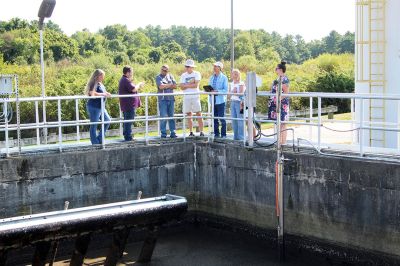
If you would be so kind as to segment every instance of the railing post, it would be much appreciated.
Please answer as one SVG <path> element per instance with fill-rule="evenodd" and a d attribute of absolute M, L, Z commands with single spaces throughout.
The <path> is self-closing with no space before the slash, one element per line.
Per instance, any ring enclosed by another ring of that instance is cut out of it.
<path fill-rule="evenodd" d="M 3 99 L 4 101 L 4 108 L 5 126 L 5 137 L 6 153 L 7 158 L 9 155 L 9 140 L 8 123 L 8 104 L 7 99 Z"/>
<path fill-rule="evenodd" d="M 209 142 L 212 138 L 211 136 L 212 134 L 211 127 L 212 122 L 211 115 L 211 108 L 210 97 L 211 97 L 209 93 L 208 92 L 207 103 L 207 113 L 208 117 L 207 121 L 208 125 L 208 136 L 207 138 Z"/>
<path fill-rule="evenodd" d="M 182 106 L 183 120 L 182 124 L 183 128 L 183 140 L 186 141 L 186 113 L 184 112 L 185 108 L 185 96 L 183 96 Z"/>
<path fill-rule="evenodd" d="M 80 142 L 80 132 L 79 121 L 80 117 L 79 112 L 79 99 L 75 99 L 75 105 L 76 117 L 76 121 L 77 125 L 76 128 L 77 138 L 77 142 Z"/>
<path fill-rule="evenodd" d="M 253 120 L 254 114 L 254 110 L 256 98 L 256 73 L 254 72 L 249 72 L 247 73 L 246 82 L 247 97 L 248 113 L 247 124 L 248 136 L 247 143 L 248 141 L 248 146 L 252 148 L 254 143 L 253 134 L 253 129 L 254 125 Z"/>
<path fill-rule="evenodd" d="M 215 132 L 214 126 L 215 114 L 214 116 L 215 112 L 215 94 L 214 96 L 212 92 L 211 94 L 211 118 L 212 116 L 211 123 L 211 138 L 213 141 L 215 137 L 214 130 Z"/>
<path fill-rule="evenodd" d="M 39 122 L 40 124 L 39 117 L 39 105 L 38 101 L 35 101 L 35 113 L 36 127 L 37 125 L 36 132 L 36 143 L 39 147 L 40 143 L 40 131 L 38 127 L 39 127 Z"/>
<path fill-rule="evenodd" d="M 59 151 L 62 152 L 62 133 L 61 118 L 62 120 L 61 115 L 61 101 L 59 98 L 57 101 L 58 117 L 58 125 L 59 125 L 58 129 L 59 147 Z"/>
<path fill-rule="evenodd" d="M 309 100 L 309 109 L 310 107 L 309 116 L 309 120 L 310 118 L 309 123 L 310 123 L 309 130 L 309 139 L 312 143 L 312 139 L 313 135 L 312 132 L 313 126 L 311 125 L 313 122 L 313 97 L 310 97 Z"/>
<path fill-rule="evenodd" d="M 364 140 L 363 133 L 364 135 L 363 128 L 363 122 L 364 104 L 364 100 L 362 97 L 360 100 L 360 116 L 359 129 L 360 127 L 359 134 L 359 138 L 360 152 L 360 156 L 364 156 L 363 142 Z"/>
<path fill-rule="evenodd" d="M 105 99 L 103 96 L 101 99 L 101 134 L 101 143 L 103 150 L 105 147 L 105 122 L 104 118 L 105 116 Z"/>
<path fill-rule="evenodd" d="M 322 102 L 321 97 L 318 97 L 318 148 L 320 151 L 321 147 L 321 129 L 322 123 L 321 110 Z"/>
<path fill-rule="evenodd" d="M 119 133 L 120 137 L 123 137 L 123 123 L 119 123 Z M 123 114 L 120 108 L 119 109 L 119 120 L 122 121 L 123 121 Z"/>
<path fill-rule="evenodd" d="M 149 130 L 148 126 L 149 128 L 148 117 L 148 95 L 146 95 L 145 98 L 145 143 L 148 144 L 148 136 Z"/>
<path fill-rule="evenodd" d="M 160 125 L 160 118 L 161 118 L 160 114 L 159 105 L 159 101 L 158 96 L 156 96 L 157 100 L 157 118 L 158 116 L 157 125 L 157 136 L 161 136 Z M 169 128 L 169 124 L 167 121 L 168 126 Z M 171 130 L 170 128 L 169 130 Z"/>
<path fill-rule="evenodd" d="M 243 101 L 243 114 L 242 121 L 241 121 L 243 125 L 243 145 L 247 144 L 246 143 L 247 136 L 248 132 L 246 129 L 246 109 L 245 111 L 246 107 L 246 97 L 242 97 L 244 98 Z M 254 135 L 252 131 L 252 136 L 254 139 Z M 253 132 L 253 129 L 252 130 Z"/>

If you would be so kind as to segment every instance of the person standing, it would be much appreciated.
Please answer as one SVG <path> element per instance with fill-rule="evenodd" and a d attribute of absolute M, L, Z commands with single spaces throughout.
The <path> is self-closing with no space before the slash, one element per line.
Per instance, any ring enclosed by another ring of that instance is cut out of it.
<path fill-rule="evenodd" d="M 277 65 L 275 71 L 278 77 L 272 84 L 271 89 L 271 93 L 276 94 L 279 87 L 279 83 L 281 79 L 282 85 L 282 93 L 289 94 L 289 80 L 286 75 L 286 63 L 287 62 L 283 61 Z M 275 95 L 270 98 L 268 105 L 268 120 L 277 120 L 277 114 L 276 110 L 277 106 L 277 98 Z M 281 97 L 281 121 L 283 122 L 288 121 L 289 107 L 289 102 L 290 102 L 288 97 Z M 281 144 L 286 144 L 287 134 L 286 128 L 286 124 L 281 124 L 281 132 L 280 136 Z"/>
<path fill-rule="evenodd" d="M 161 118 L 171 117 L 168 121 L 169 126 L 170 134 L 170 138 L 177 138 L 175 131 L 174 108 L 175 99 L 173 95 L 163 95 L 169 93 L 173 93 L 173 90 L 177 88 L 176 82 L 173 76 L 169 72 L 169 66 L 164 64 L 161 68 L 161 72 L 156 78 L 156 82 L 159 96 L 158 97 L 159 110 Z M 167 120 L 163 119 L 160 123 L 161 138 L 167 138 L 166 124 L 167 126 Z"/>
<path fill-rule="evenodd" d="M 85 94 L 92 97 L 97 96 L 109 97 L 112 95 L 107 92 L 105 87 L 103 83 L 105 76 L 105 72 L 100 69 L 96 69 L 92 74 L 86 85 Z M 102 98 L 96 98 L 94 99 L 89 99 L 87 103 L 87 110 L 91 123 L 95 123 L 99 122 L 102 118 L 102 114 L 104 111 L 104 122 L 110 122 L 110 116 L 105 108 L 106 100 Z M 110 125 L 109 123 L 104 123 L 104 132 L 102 132 L 102 128 L 97 135 L 97 124 L 91 124 L 89 129 L 90 133 L 90 139 L 92 144 L 102 144 L 102 139 Z M 104 109 L 102 109 L 102 101 L 104 101 L 103 105 Z"/>
<path fill-rule="evenodd" d="M 230 96 L 231 106 L 231 117 L 237 119 L 243 119 L 244 108 L 243 103 L 243 96 L 235 95 Z M 244 82 L 241 81 L 241 75 L 239 69 L 233 69 L 232 74 L 232 82 L 230 86 L 230 93 L 244 93 L 246 89 Z M 241 120 L 232 120 L 232 126 L 234 134 L 234 140 L 244 140 L 244 122 Z"/>
<path fill-rule="evenodd" d="M 198 93 L 196 94 L 190 94 L 184 95 L 183 106 L 183 111 L 188 117 L 188 124 L 190 131 L 189 137 L 194 137 L 193 128 L 192 115 L 194 112 L 197 117 L 200 132 L 200 136 L 204 136 L 203 129 L 203 121 L 201 111 L 201 107 L 199 91 L 199 84 L 201 79 L 201 75 L 198 71 L 194 71 L 195 65 L 194 60 L 188 59 L 185 63 L 185 68 L 186 72 L 181 75 L 179 87 L 186 93 Z"/>
<path fill-rule="evenodd" d="M 228 80 L 226 76 L 222 72 L 223 66 L 223 62 L 216 62 L 213 66 L 213 71 L 214 71 L 213 75 L 209 78 L 209 84 L 215 92 L 220 93 L 228 93 Z M 225 117 L 225 111 L 227 95 L 223 94 L 224 95 L 214 95 L 214 117 Z M 226 120 L 222 118 L 214 119 L 214 134 L 216 138 L 223 137 L 221 138 L 226 138 Z M 221 135 L 219 128 L 219 120 L 221 123 Z"/>
<path fill-rule="evenodd" d="M 138 93 L 139 89 L 144 86 L 144 82 L 141 82 L 135 85 L 132 81 L 133 77 L 133 69 L 129 66 L 125 66 L 123 69 L 123 75 L 119 82 L 119 95 L 131 95 L 131 97 L 127 97 L 119 98 L 121 110 L 123 113 L 124 120 L 133 120 L 136 114 L 136 110 L 141 104 L 139 96 L 133 96 Z M 123 135 L 125 141 L 132 141 L 133 138 L 132 133 L 132 121 L 128 122 L 124 122 L 123 127 Z"/>

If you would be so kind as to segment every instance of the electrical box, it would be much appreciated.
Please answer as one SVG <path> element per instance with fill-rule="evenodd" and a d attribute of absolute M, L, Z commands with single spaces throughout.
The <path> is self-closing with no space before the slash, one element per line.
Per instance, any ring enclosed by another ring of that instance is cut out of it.
<path fill-rule="evenodd" d="M 13 92 L 13 78 L 11 77 L 1 77 L 0 75 L 0 93 L 1 95 L 5 95 L 12 94 Z"/>

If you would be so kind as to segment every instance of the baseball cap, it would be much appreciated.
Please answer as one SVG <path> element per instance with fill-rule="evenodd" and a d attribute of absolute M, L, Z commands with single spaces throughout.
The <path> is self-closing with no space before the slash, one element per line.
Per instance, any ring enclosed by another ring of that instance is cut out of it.
<path fill-rule="evenodd" d="M 216 62 L 212 65 L 219 67 L 221 68 L 219 69 L 223 69 L 223 63 L 219 61 L 217 62 Z"/>
<path fill-rule="evenodd" d="M 185 66 L 188 67 L 196 67 L 194 61 L 192 59 L 188 59 L 187 61 L 186 59 Z"/>

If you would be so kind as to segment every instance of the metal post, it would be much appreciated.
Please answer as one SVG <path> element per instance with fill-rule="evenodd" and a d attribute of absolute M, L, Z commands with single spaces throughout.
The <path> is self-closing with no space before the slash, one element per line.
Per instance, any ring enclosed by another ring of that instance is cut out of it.
<path fill-rule="evenodd" d="M 183 110 L 182 109 L 183 117 L 182 123 L 183 129 L 183 140 L 186 141 L 186 114 L 184 113 L 185 107 L 185 99 L 184 97 L 186 96 L 183 96 L 183 102 L 182 106 Z"/>
<path fill-rule="evenodd" d="M 105 147 L 105 126 L 104 122 L 105 122 L 104 118 L 105 108 L 105 99 L 103 96 L 101 99 L 101 130 L 101 143 L 103 150 Z"/>
<path fill-rule="evenodd" d="M 148 122 L 148 97 L 146 94 L 145 99 L 145 143 L 148 144 L 149 123 Z"/>
<path fill-rule="evenodd" d="M 41 70 L 41 80 L 42 82 L 41 87 L 42 85 L 41 92 L 41 96 L 44 98 L 46 94 L 45 93 L 45 73 L 44 58 L 43 45 L 44 47 L 43 40 L 43 31 L 41 28 L 39 32 L 40 34 L 40 50 Z M 43 108 L 42 110 L 43 112 L 42 117 L 44 126 L 45 124 L 46 126 L 46 102 L 44 99 L 42 104 Z M 44 143 L 47 144 L 47 129 L 45 126 L 43 129 Z"/>
<path fill-rule="evenodd" d="M 211 129 L 212 120 L 211 119 L 211 109 L 210 96 L 208 96 L 207 103 L 207 111 L 208 117 L 207 121 L 208 125 L 208 136 L 207 138 L 209 142 L 212 139 L 211 134 L 212 134 Z"/>
<path fill-rule="evenodd" d="M 213 141 L 215 137 L 214 131 L 215 131 L 214 127 L 215 113 L 215 97 L 212 92 L 211 95 L 211 118 L 212 116 L 211 123 L 211 137 Z"/>
<path fill-rule="evenodd" d="M 321 115 L 322 107 L 322 102 L 321 97 L 318 97 L 318 149 L 321 149 L 321 133 L 322 119 Z"/>
<path fill-rule="evenodd" d="M 61 113 L 61 100 L 59 99 L 57 100 L 58 114 L 58 125 L 59 125 L 58 129 L 59 147 L 59 151 L 62 152 L 62 133 L 61 118 L 62 120 Z"/>
<path fill-rule="evenodd" d="M 80 132 L 79 121 L 80 117 L 79 112 L 79 99 L 75 99 L 75 103 L 76 119 L 77 124 L 76 128 L 77 138 L 77 142 L 80 142 Z"/>
<path fill-rule="evenodd" d="M 313 123 L 313 97 L 310 97 L 309 100 L 309 109 L 310 107 L 309 118 L 310 119 L 309 122 L 310 123 L 309 130 L 309 141 L 313 142 L 312 141 L 312 136 L 313 138 L 312 130 L 313 126 L 311 126 L 311 123 Z"/>
<path fill-rule="evenodd" d="M 284 201 L 283 203 L 284 198 L 283 179 L 283 164 L 284 160 L 282 152 L 281 138 L 280 133 L 281 135 L 281 105 L 282 83 L 282 79 L 280 76 L 279 80 L 278 89 L 276 93 L 277 97 L 276 101 L 277 105 L 276 107 L 277 119 L 277 150 L 276 173 L 276 201 L 278 224 L 277 230 L 278 232 L 278 243 L 279 257 L 282 262 L 285 257 L 284 229 Z"/>
<path fill-rule="evenodd" d="M 119 123 L 119 132 L 121 138 L 123 135 L 123 123 Z M 119 117 L 121 122 L 123 119 L 123 114 L 120 108 L 119 113 Z"/>
<path fill-rule="evenodd" d="M 246 97 L 244 97 L 243 102 L 243 117 L 241 123 L 242 121 L 243 127 L 243 145 L 247 144 L 246 143 L 246 139 L 247 139 L 246 133 L 247 135 L 248 133 L 246 130 L 246 121 L 247 121 L 245 116 L 246 114 Z M 253 131 L 251 136 L 254 138 Z"/>
<path fill-rule="evenodd" d="M 104 265 L 107 266 L 113 266 L 117 265 L 118 260 L 123 256 L 123 252 L 124 252 L 127 241 L 127 240 L 129 236 L 130 229 L 126 228 L 122 229 L 114 232 L 111 246 L 108 251 Z"/>
<path fill-rule="evenodd" d="M 157 132 L 158 132 L 157 136 L 161 136 L 160 124 L 160 120 L 158 118 L 157 123 Z M 160 114 L 159 105 L 159 100 L 157 95 L 156 99 L 157 97 L 157 117 L 160 118 L 161 118 Z M 169 123 L 167 122 L 168 123 L 168 127 L 169 127 Z M 171 131 L 170 127 L 169 130 Z"/>
<path fill-rule="evenodd" d="M 231 63 L 230 61 L 231 67 L 231 71 L 233 70 L 234 66 L 234 11 L 233 0 L 231 0 Z"/>
<path fill-rule="evenodd" d="M 35 101 L 35 114 L 36 126 L 39 126 L 40 121 L 39 116 L 39 105 L 38 101 Z M 39 147 L 40 143 L 40 131 L 38 127 L 36 130 L 36 139 L 37 139 L 36 143 Z"/>
<path fill-rule="evenodd" d="M 38 242 L 40 243 L 36 244 L 35 252 L 32 261 L 32 266 L 44 266 L 46 265 L 47 257 L 51 247 L 51 242 Z"/>
<path fill-rule="evenodd" d="M 7 99 L 2 99 L 4 100 L 4 104 L 5 128 L 5 137 L 6 153 L 7 158 L 9 155 L 9 140 L 8 123 L 8 104 Z"/>
<path fill-rule="evenodd" d="M 15 75 L 16 93 L 16 104 L 17 122 L 17 133 L 18 151 L 19 155 L 21 152 L 21 137 L 20 120 L 20 110 L 19 93 L 19 83 L 17 75 L 16 77 Z"/>
<path fill-rule="evenodd" d="M 253 131 L 254 124 L 253 122 L 254 114 L 256 87 L 256 73 L 254 72 L 248 72 L 246 77 L 247 99 L 248 110 L 247 125 L 248 129 L 247 127 L 248 132 L 247 137 L 248 146 L 252 148 L 254 144 Z"/>
<path fill-rule="evenodd" d="M 138 259 L 137 262 L 142 263 L 150 262 L 156 243 L 158 235 L 159 228 L 156 226 L 155 227 L 149 228 L 148 234 L 144 242 Z"/>
<path fill-rule="evenodd" d="M 363 124 L 364 106 L 364 99 L 360 99 L 360 116 L 359 129 L 360 127 L 359 134 L 360 134 L 359 137 L 360 152 L 360 156 L 364 156 L 363 144 L 364 138 L 363 134 L 364 134 L 363 128 Z"/>
<path fill-rule="evenodd" d="M 75 242 L 75 247 L 71 258 L 70 265 L 71 266 L 82 266 L 84 261 L 85 256 L 87 252 L 88 248 L 91 238 L 91 234 L 89 233 L 90 234 L 80 235 L 78 236 Z"/>

